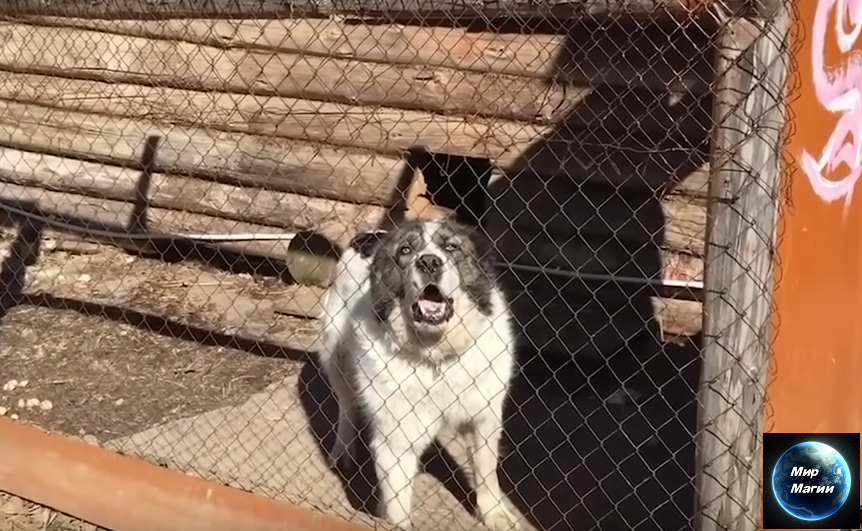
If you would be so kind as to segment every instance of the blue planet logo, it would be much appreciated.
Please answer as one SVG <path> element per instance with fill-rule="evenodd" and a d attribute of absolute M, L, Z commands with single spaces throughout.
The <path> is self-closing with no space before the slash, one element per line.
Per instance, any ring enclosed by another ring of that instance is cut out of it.
<path fill-rule="evenodd" d="M 840 509 L 849 496 L 851 485 L 851 472 L 845 459 L 833 448 L 825 444 L 817 442 L 806 442 L 795 445 L 785 452 L 775 466 L 772 477 L 773 492 L 782 508 L 796 518 L 808 521 L 820 520 L 833 514 Z"/>

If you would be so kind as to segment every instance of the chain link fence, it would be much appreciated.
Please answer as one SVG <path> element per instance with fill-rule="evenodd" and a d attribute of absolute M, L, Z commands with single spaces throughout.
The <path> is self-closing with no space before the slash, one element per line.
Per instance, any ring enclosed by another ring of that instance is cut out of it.
<path fill-rule="evenodd" d="M 313 349 L 339 255 L 354 235 L 386 225 L 387 216 L 434 218 L 451 213 L 489 237 L 517 325 L 516 369 L 505 401 L 499 479 L 511 511 L 526 529 L 659 529 L 756 528 L 759 515 L 757 442 L 762 435 L 782 133 L 789 5 L 679 4 L 592 2 L 551 6 L 514 0 L 493 8 L 429 2 L 343 5 L 257 1 L 13 0 L 0 27 L 0 209 L 4 213 L 0 414 L 208 479 L 363 524 L 376 525 L 374 462 L 337 472 L 328 462 L 338 408 Z M 471 529 L 477 522 L 469 448 L 450 426 L 424 454 L 411 509 L 415 529 Z"/>

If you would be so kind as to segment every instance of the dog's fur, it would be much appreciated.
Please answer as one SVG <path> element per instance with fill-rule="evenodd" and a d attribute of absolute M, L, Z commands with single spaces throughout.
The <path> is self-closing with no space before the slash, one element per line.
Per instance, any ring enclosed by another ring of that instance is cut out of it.
<path fill-rule="evenodd" d="M 503 404 L 514 369 L 514 333 L 511 313 L 486 256 L 490 246 L 469 228 L 451 219 L 440 221 L 404 221 L 380 238 L 364 237 L 365 248 L 357 240 L 342 254 L 333 286 L 329 289 L 318 347 L 321 364 L 337 398 L 339 409 L 336 442 L 330 453 L 333 466 L 354 464 L 362 412 L 370 423 L 370 447 L 380 485 L 381 516 L 404 528 L 410 524 L 414 477 L 418 472 L 420 458 L 443 427 L 450 427 L 465 436 L 475 483 L 478 517 L 494 531 L 517 529 L 517 520 L 506 507 L 497 476 Z"/>

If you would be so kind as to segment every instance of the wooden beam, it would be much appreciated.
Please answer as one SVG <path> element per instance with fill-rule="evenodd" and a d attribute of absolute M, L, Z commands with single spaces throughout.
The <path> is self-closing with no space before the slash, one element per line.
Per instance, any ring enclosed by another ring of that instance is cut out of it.
<path fill-rule="evenodd" d="M 710 175 L 710 168 L 708 162 L 695 171 L 687 175 L 681 176 L 681 180 L 674 179 L 672 184 L 666 192 L 670 195 L 675 195 L 692 198 L 690 202 L 705 205 L 708 194 L 708 187 Z"/>
<path fill-rule="evenodd" d="M 17 149 L 50 153 L 60 156 L 82 158 L 120 166 L 137 167 L 144 133 L 162 135 L 161 147 L 158 152 L 155 171 L 175 175 L 190 175 L 218 182 L 267 189 L 260 198 L 261 205 L 270 193 L 269 206 L 283 201 L 290 212 L 313 216 L 319 226 L 330 225 L 324 214 L 329 207 L 342 213 L 339 217 L 355 221 L 360 214 L 368 221 L 383 210 L 350 208 L 342 202 L 385 205 L 398 194 L 400 158 L 372 155 L 295 143 L 289 144 L 251 135 L 219 133 L 204 129 L 176 126 L 76 112 L 62 112 L 51 108 L 0 101 L 0 144 Z M 687 199 L 674 200 L 671 195 L 668 200 L 669 245 L 688 252 L 696 252 L 702 248 L 702 208 L 689 204 Z M 84 188 L 103 194 L 110 192 L 109 177 L 94 180 L 83 173 L 76 179 L 68 174 L 65 191 L 81 193 Z M 174 195 L 187 201 L 189 196 L 176 187 L 181 183 L 194 189 L 193 181 L 180 181 L 161 178 L 166 191 L 170 185 L 177 191 Z M 241 193 L 230 187 L 219 193 L 241 198 L 249 195 L 248 190 Z M 217 209 L 228 197 L 221 195 L 206 208 Z M 254 206 L 261 209 L 256 215 L 259 223 L 267 206 Z M 340 202 L 311 201 L 306 195 Z M 243 204 L 247 209 L 256 200 L 248 199 Z M 307 214 L 303 214 L 302 204 L 306 204 Z M 40 174 L 50 180 L 51 174 Z M 277 198 L 270 194 L 281 192 Z M 682 224 L 674 225 L 678 218 Z"/>
<path fill-rule="evenodd" d="M 83 111 L 111 116 L 186 125 L 222 131 L 247 133 L 366 149 L 375 152 L 398 155 L 414 144 L 422 143 L 431 149 L 486 156 L 503 164 L 516 157 L 546 130 L 546 126 L 480 118 L 465 118 L 383 107 L 372 107 L 290 98 L 276 98 L 251 94 L 231 94 L 219 92 L 206 92 L 122 83 L 114 83 L 10 72 L 2 75 L 4 83 L 0 84 L 0 98 L 18 103 L 33 103 L 67 111 Z"/>
<path fill-rule="evenodd" d="M 278 232 L 276 228 L 291 232 L 310 232 L 336 246 L 343 246 L 356 232 L 374 227 L 387 212 L 379 207 L 358 205 L 267 190 L 251 189 L 173 175 L 153 174 L 149 195 L 149 224 L 153 230 L 176 234 L 180 232 L 213 233 L 220 232 Z M 45 208 L 57 209 L 60 213 L 91 218 L 100 223 L 125 225 L 131 215 L 139 173 L 129 169 L 0 147 L 0 183 L 0 197 L 40 200 Z M 680 249 L 665 252 L 665 267 L 674 279 L 701 279 L 702 260 L 690 254 L 690 247 L 699 245 L 702 208 L 690 205 L 686 210 L 693 216 L 690 220 L 683 216 L 669 218 L 667 232 L 681 236 L 669 238 L 669 244 Z M 303 269 L 292 261 L 295 257 L 294 242 L 250 242 L 221 244 L 240 251 L 288 261 L 288 266 L 300 282 L 326 286 L 329 280 L 327 271 L 302 273 Z M 683 237 L 688 230 L 693 232 L 687 237 Z M 430 215 L 418 211 L 416 215 Z"/>
<path fill-rule="evenodd" d="M 234 489 L 149 463 L 137 458 L 124 456 L 82 441 L 51 433 L 0 417 L 0 490 L 4 491 L 113 531 L 236 531 L 242 529 L 254 529 L 260 531 L 281 531 L 287 528 L 299 531 L 369 531 L 367 527 L 257 495 Z"/>
<path fill-rule="evenodd" d="M 665 248 L 698 256 L 703 256 L 707 218 L 705 206 L 693 202 L 687 197 L 679 197 L 671 196 L 662 201 L 662 206 L 665 219 Z"/>
<path fill-rule="evenodd" d="M 545 122 L 569 110 L 589 93 L 589 88 L 571 89 L 529 78 L 459 71 L 440 67 L 400 66 L 308 55 L 227 49 L 178 41 L 159 40 L 63 27 L 49 27 L 20 24 L 0 25 L 0 65 L 3 69 L 20 72 L 208 91 L 232 92 L 388 107 L 470 116 L 484 116 L 533 122 Z"/>
<path fill-rule="evenodd" d="M 549 79 L 564 79 L 575 86 L 588 86 L 599 82 L 616 86 L 643 87 L 663 92 L 683 79 L 690 80 L 686 88 L 694 93 L 708 90 L 712 66 L 707 51 L 711 46 L 709 34 L 695 24 L 667 25 L 639 23 L 635 31 L 622 21 L 575 20 L 565 28 L 565 34 L 522 32 L 517 29 L 475 28 L 363 23 L 331 19 L 247 20 L 183 19 L 155 21 L 28 17 L 22 21 L 38 25 L 86 29 L 139 37 L 185 42 L 228 49 L 243 49 L 356 59 L 361 61 L 407 65 L 422 65 L 468 71 Z M 561 59 L 567 59 L 567 65 L 560 65 Z M 662 61 L 652 60 L 658 54 Z"/>
<path fill-rule="evenodd" d="M 153 244 L 145 238 L 127 233 L 126 228 L 134 210 L 133 203 L 99 199 L 75 194 L 51 191 L 42 188 L 28 187 L 5 183 L 0 188 L 0 200 L 5 205 L 0 210 L 7 211 L 6 205 L 12 205 L 11 216 L 24 216 L 16 210 L 32 211 L 29 205 L 35 205 L 44 212 L 61 215 L 58 224 L 47 223 L 46 228 L 73 233 L 133 251 L 140 251 L 153 248 Z M 173 237 L 181 241 L 188 234 L 260 234 L 281 235 L 286 231 L 269 227 L 158 208 L 150 208 L 148 218 L 150 230 L 154 233 Z M 212 244 L 230 251 L 283 261 L 287 255 L 289 240 L 278 240 L 236 241 Z M 72 223 L 77 229 L 65 228 L 67 218 L 75 219 Z"/>
<path fill-rule="evenodd" d="M 155 172 L 190 175 L 217 181 L 358 203 L 388 204 L 400 158 L 353 152 L 259 136 L 221 133 L 217 131 L 75 112 L 67 112 L 45 107 L 0 101 L 0 145 L 123 166 L 137 167 L 145 135 L 159 135 L 162 139 L 155 166 Z"/>
<path fill-rule="evenodd" d="M 324 309 L 322 302 L 324 294 L 324 290 L 315 286 L 290 286 L 285 291 L 283 296 L 278 296 L 270 292 L 268 294 L 272 301 L 273 305 L 273 311 L 276 313 L 289 316 L 310 319 L 318 319 L 322 317 Z"/>
<path fill-rule="evenodd" d="M 790 22 L 789 4 L 783 3 L 770 20 L 731 19 L 722 30 L 717 70 L 723 74 L 718 85 L 712 177 L 710 191 L 704 307 L 704 352 L 698 401 L 699 405 L 696 529 L 703 531 L 755 531 L 761 519 L 761 473 L 760 456 L 764 423 L 764 406 L 770 353 L 774 256 L 781 165 L 781 146 L 790 48 L 788 42 Z"/>
<path fill-rule="evenodd" d="M 253 189 L 173 175 L 152 174 L 147 201 L 150 209 L 177 211 L 192 215 L 189 219 L 217 218 L 222 221 L 206 221 L 226 226 L 231 221 L 283 229 L 287 232 L 305 230 L 320 231 L 337 244 L 345 245 L 354 232 L 375 226 L 385 210 L 379 207 L 347 203 L 269 190 Z M 0 147 L 0 182 L 15 185 L 120 202 L 134 202 L 140 176 L 139 172 L 125 168 Z M 214 232 L 201 221 L 195 229 L 204 232 Z M 128 220 L 101 220 L 123 223 Z M 4 186 L 0 184 L 0 195 L 4 195 Z"/>
<path fill-rule="evenodd" d="M 57 115 L 69 111 L 95 113 L 107 116 L 177 124 L 227 132 L 247 133 L 296 140 L 304 140 L 336 146 L 361 148 L 384 154 L 399 154 L 419 142 L 433 150 L 488 157 L 501 167 L 506 167 L 524 154 L 528 147 L 550 131 L 549 127 L 508 121 L 448 116 L 380 107 L 365 107 L 298 99 L 206 92 L 25 74 L 8 73 L 2 76 L 6 82 L 0 85 L 0 98 L 17 103 L 32 103 L 54 108 Z M 626 106 L 613 106 L 611 102 L 604 102 L 606 112 L 577 112 L 584 124 L 601 123 L 603 128 L 616 122 L 630 132 L 631 126 L 627 120 L 655 130 L 654 138 L 665 138 L 670 121 L 681 120 L 680 131 L 688 135 L 701 135 L 705 124 L 683 109 L 670 114 L 655 104 L 654 99 Z M 672 189 L 671 193 L 705 198 L 709 167 L 701 167 Z"/>
<path fill-rule="evenodd" d="M 623 14 L 637 19 L 666 18 L 683 20 L 703 11 L 714 0 L 571 0 L 547 6 L 521 0 L 512 0 L 489 5 L 461 1 L 438 4 L 415 0 L 403 1 L 359 0 L 326 4 L 309 0 L 294 0 L 288 5 L 276 0 L 214 0 L 202 4 L 194 0 L 178 0 L 168 5 L 157 3 L 142 3 L 138 0 L 114 0 L 108 5 L 95 4 L 85 0 L 70 0 L 55 4 L 46 4 L 37 0 L 16 0 L 10 5 L 0 3 L 0 14 L 19 15 L 51 15 L 55 16 L 118 19 L 128 18 L 144 20 L 186 18 L 232 18 L 236 19 L 259 18 L 319 17 L 340 14 L 358 16 L 377 16 L 393 23 L 407 18 L 447 24 L 485 21 L 489 19 L 540 18 L 559 21 L 576 19 L 587 14 L 591 16 L 611 16 Z M 742 0 L 732 0 L 723 5 L 733 13 L 747 6 Z"/>

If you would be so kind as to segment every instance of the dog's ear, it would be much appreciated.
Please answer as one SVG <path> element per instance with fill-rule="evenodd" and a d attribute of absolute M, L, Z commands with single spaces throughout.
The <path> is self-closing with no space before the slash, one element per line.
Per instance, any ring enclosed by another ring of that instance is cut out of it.
<path fill-rule="evenodd" d="M 370 274 L 370 294 L 375 315 L 382 322 L 386 321 L 394 308 L 397 299 L 403 291 L 403 282 L 392 245 L 391 239 L 385 239 L 379 243 L 377 248 L 371 257 Z"/>
<path fill-rule="evenodd" d="M 490 275 L 495 275 L 495 266 L 497 259 L 496 250 L 490 237 L 482 226 L 467 227 L 469 238 L 476 251 L 476 255 L 480 265 L 485 272 Z"/>
<path fill-rule="evenodd" d="M 483 315 L 489 315 L 493 314 L 492 294 L 497 277 L 495 266 L 495 252 L 490 238 L 482 227 L 469 225 L 455 222 L 451 226 L 459 235 L 462 239 L 470 244 L 472 251 L 467 257 L 471 263 L 468 268 L 461 271 L 464 289 Z"/>
<path fill-rule="evenodd" d="M 364 259 L 370 259 L 374 253 L 380 246 L 387 231 L 383 230 L 373 230 L 360 233 L 354 236 L 348 246 L 361 255 Z"/>
<path fill-rule="evenodd" d="M 493 243 L 483 227 L 461 222 L 456 216 L 450 215 L 446 220 L 457 234 L 462 238 L 470 242 L 475 251 L 475 257 L 480 268 L 490 275 L 494 275 L 494 266 L 497 256 Z"/>

